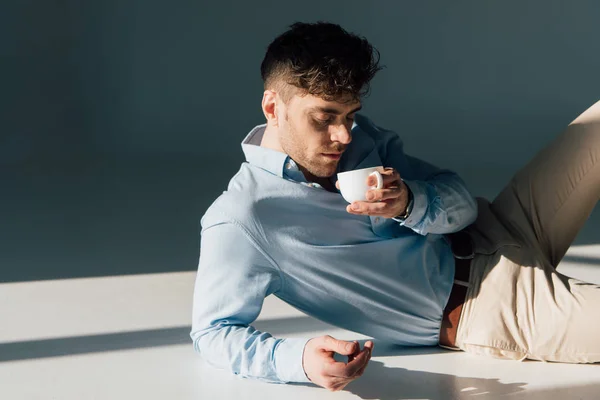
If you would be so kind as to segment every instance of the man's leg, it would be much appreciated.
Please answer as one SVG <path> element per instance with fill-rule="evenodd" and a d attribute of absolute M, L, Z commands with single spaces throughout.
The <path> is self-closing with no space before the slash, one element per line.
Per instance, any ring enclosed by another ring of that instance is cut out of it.
<path fill-rule="evenodd" d="M 457 332 L 457 346 L 461 349 L 472 353 L 516 360 L 529 359 L 573 363 L 600 363 L 600 318 L 598 318 L 600 306 L 600 286 L 583 282 L 560 274 L 540 252 L 527 247 L 503 246 L 496 253 L 489 255 L 477 255 L 473 261 L 471 277 Z"/>
<path fill-rule="evenodd" d="M 521 170 L 516 174 L 509 184 L 492 203 L 494 211 L 506 219 L 513 227 L 527 244 L 537 248 L 548 257 L 549 262 L 556 267 L 600 198 L 600 100 L 574 120 L 561 135 L 539 153 Z"/>
<path fill-rule="evenodd" d="M 600 305 L 600 286 L 582 282 L 558 273 L 555 269 L 583 224 L 600 198 L 600 101 L 579 117 L 552 143 L 540 153 L 512 179 L 510 183 L 491 204 L 493 209 L 522 246 L 503 246 L 493 254 L 479 255 L 473 260 L 470 283 L 457 334 L 457 343 L 462 350 L 504 358 L 521 359 L 525 358 L 564 362 L 600 362 L 600 320 L 597 316 Z"/>

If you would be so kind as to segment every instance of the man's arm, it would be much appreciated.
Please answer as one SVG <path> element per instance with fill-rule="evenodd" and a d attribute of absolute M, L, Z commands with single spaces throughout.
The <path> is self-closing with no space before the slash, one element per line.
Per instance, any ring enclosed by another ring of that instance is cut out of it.
<path fill-rule="evenodd" d="M 477 216 L 477 202 L 469 192 L 463 180 L 455 172 L 445 169 L 441 169 L 431 164 L 419 159 L 405 154 L 402 141 L 396 133 L 378 127 L 370 120 L 364 116 L 357 116 L 356 124 L 375 140 L 380 157 L 386 167 L 392 167 L 398 172 L 401 178 L 412 193 L 413 199 L 413 205 L 409 217 L 400 223 L 422 235 L 429 233 L 440 234 L 455 232 L 460 230 L 474 222 Z"/>
<path fill-rule="evenodd" d="M 199 268 L 194 292 L 193 321 L 191 335 L 196 351 L 210 364 L 242 376 L 275 383 L 300 382 L 311 382 L 333 391 L 341 390 L 350 382 L 362 375 L 371 357 L 374 342 L 367 341 L 362 350 L 358 343 L 339 340 L 327 335 L 310 339 L 278 339 L 265 332 L 260 332 L 250 326 L 259 314 L 265 297 L 278 290 L 282 284 L 278 270 L 260 250 L 255 242 L 242 228 L 232 224 L 217 224 L 203 231 Z M 348 363 L 336 361 L 333 357 L 334 352 L 348 357 Z"/>
<path fill-rule="evenodd" d="M 279 289 L 281 285 L 280 273 L 259 250 L 249 235 L 241 228 L 232 224 L 222 224 L 209 227 L 202 232 L 199 266 L 194 292 L 193 318 L 191 335 L 195 349 L 206 362 L 218 368 L 226 369 L 241 376 L 275 383 L 296 382 L 309 382 L 302 368 L 303 351 L 308 339 L 278 339 L 265 332 L 257 331 L 250 325 L 259 315 L 265 297 Z"/>

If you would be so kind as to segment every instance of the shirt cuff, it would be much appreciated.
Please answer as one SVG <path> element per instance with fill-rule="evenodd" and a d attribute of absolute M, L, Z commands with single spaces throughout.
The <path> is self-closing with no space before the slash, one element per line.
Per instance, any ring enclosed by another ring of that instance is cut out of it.
<path fill-rule="evenodd" d="M 425 187 L 423 187 L 423 184 L 417 181 L 413 181 L 405 180 L 404 183 L 408 186 L 412 193 L 413 197 L 413 202 L 412 209 L 408 217 L 403 221 L 399 221 L 400 225 L 405 226 L 411 228 L 415 227 L 424 217 L 427 211 L 428 205 L 428 201 L 427 192 Z"/>
<path fill-rule="evenodd" d="M 288 338 L 286 339 L 282 339 L 275 349 L 275 363 L 277 374 L 280 380 L 287 382 L 307 383 L 311 382 L 306 375 L 303 368 L 303 356 L 305 345 L 311 339 L 299 338 Z"/>

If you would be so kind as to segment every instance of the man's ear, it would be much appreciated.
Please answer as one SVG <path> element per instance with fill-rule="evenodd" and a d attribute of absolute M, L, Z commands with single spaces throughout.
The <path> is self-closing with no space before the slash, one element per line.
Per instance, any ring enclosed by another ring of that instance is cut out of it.
<path fill-rule="evenodd" d="M 278 120 L 277 113 L 278 115 L 277 104 L 277 97 L 278 97 L 276 92 L 271 90 L 265 90 L 263 94 L 262 105 L 263 114 L 267 120 L 268 124 L 274 126 L 278 126 Z"/>

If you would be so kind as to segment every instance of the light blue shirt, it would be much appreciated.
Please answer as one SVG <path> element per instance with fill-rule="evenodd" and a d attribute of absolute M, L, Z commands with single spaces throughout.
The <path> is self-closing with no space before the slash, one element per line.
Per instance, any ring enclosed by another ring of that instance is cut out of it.
<path fill-rule="evenodd" d="M 328 323 L 378 339 L 383 339 L 402 345 L 437 345 L 443 311 L 453 285 L 454 261 L 449 245 L 443 234 L 458 231 L 475 221 L 478 205 L 456 173 L 438 168 L 404 153 L 402 142 L 397 134 L 377 127 L 370 119 L 357 113 L 352 129 L 352 141 L 340 160 L 338 172 L 382 165 L 395 168 L 412 191 L 414 198 L 413 208 L 408 218 L 400 223 L 390 219 L 349 214 L 346 210 L 347 203 L 338 192 L 329 192 L 317 184 L 307 182 L 295 163 L 285 154 L 260 146 L 266 125 L 256 126 L 241 143 L 246 159 L 226 190 L 203 215 L 199 267 L 195 285 L 191 336 L 196 350 L 207 363 L 243 376 L 273 382 L 308 382 L 302 367 L 303 348 L 310 338 L 276 338 L 251 326 L 261 311 L 264 298 L 272 294 L 305 313 Z"/>

